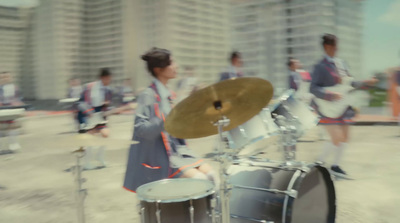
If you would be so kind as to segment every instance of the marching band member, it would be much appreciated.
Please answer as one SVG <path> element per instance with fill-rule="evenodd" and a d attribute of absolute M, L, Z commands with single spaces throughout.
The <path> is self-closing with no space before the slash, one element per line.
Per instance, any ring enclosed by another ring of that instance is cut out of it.
<path fill-rule="evenodd" d="M 220 81 L 221 81 L 232 78 L 238 77 L 242 77 L 243 75 L 241 68 L 243 64 L 243 63 L 240 52 L 235 51 L 231 53 L 230 57 L 230 61 L 231 65 L 228 67 L 226 71 L 221 73 L 220 76 Z"/>
<path fill-rule="evenodd" d="M 151 85 L 139 95 L 134 127 L 133 140 L 139 141 L 139 144 L 131 145 L 129 155 L 125 177 L 124 188 L 133 192 L 140 186 L 147 183 L 167 178 L 192 178 L 216 180 L 214 172 L 211 166 L 200 159 L 187 147 L 184 140 L 175 138 L 169 135 L 164 129 L 164 122 L 166 117 L 173 107 L 172 102 L 174 95 L 166 86 L 169 80 L 176 77 L 176 71 L 177 67 L 171 56 L 170 51 L 164 49 L 154 48 L 141 57 L 146 62 L 149 73 L 154 77 Z"/>
<path fill-rule="evenodd" d="M 18 88 L 13 82 L 13 78 L 9 72 L 4 72 L 0 75 L 1 83 L 2 83 L 1 90 L 1 102 L 0 102 L 2 106 L 16 106 L 24 104 L 22 103 Z M 16 151 L 20 149 L 21 147 L 19 143 L 17 138 L 18 136 L 18 129 L 13 129 L 13 125 L 15 125 L 18 123 L 14 120 L 9 120 L 1 122 L 2 126 L 2 129 L 8 129 L 9 145 L 9 150 L 12 151 Z"/>
<path fill-rule="evenodd" d="M 8 72 L 4 72 L 0 74 L 1 84 L 2 82 L 0 100 L 1 106 L 16 106 L 24 104 L 21 100 L 20 93 L 19 95 L 18 87 L 13 83 L 13 79 L 10 73 Z M 17 138 L 18 136 L 18 129 L 13 129 L 16 127 L 12 127 L 18 123 L 14 120 L 8 120 L 6 121 L 2 121 L 1 123 L 3 131 L 4 130 L 8 129 L 9 145 L 9 150 L 12 151 L 16 151 L 20 149 L 21 149 L 21 147 L 19 143 Z"/>
<path fill-rule="evenodd" d="M 327 34 L 322 37 L 322 43 L 325 53 L 324 58 L 316 65 L 312 74 L 312 78 L 310 88 L 310 92 L 318 98 L 329 101 L 336 101 L 341 99 L 344 95 L 334 92 L 327 91 L 324 87 L 329 87 L 342 84 L 342 79 L 349 75 L 347 68 L 344 72 L 340 72 L 337 63 L 338 59 L 335 56 L 338 48 L 337 45 L 337 39 L 335 35 Z M 340 162 L 349 140 L 349 126 L 352 122 L 352 118 L 355 116 L 356 112 L 350 105 L 339 118 L 329 118 L 320 113 L 318 106 L 313 100 L 313 105 L 321 117 L 320 121 L 320 125 L 324 125 L 332 141 L 325 143 L 322 154 L 318 157 L 319 161 L 324 162 L 329 154 L 333 151 L 335 152 L 335 157 L 334 162 L 331 168 L 332 173 L 340 176 L 346 175 L 346 172 L 341 169 Z M 356 88 L 364 88 L 375 84 L 377 80 L 376 79 L 372 79 L 361 82 L 352 82 L 351 85 Z"/>
<path fill-rule="evenodd" d="M 299 61 L 295 59 L 291 58 L 290 58 L 288 62 L 289 74 L 289 89 L 292 89 L 296 91 L 299 89 L 302 81 L 302 78 L 298 72 L 297 72 Z"/>
<path fill-rule="evenodd" d="M 80 98 L 78 105 L 78 119 L 80 126 L 79 133 L 86 133 L 95 134 L 99 133 L 103 138 L 107 138 L 109 135 L 109 130 L 105 123 L 106 118 L 102 114 L 108 107 L 110 105 L 112 97 L 112 92 L 109 86 L 111 82 L 111 73 L 108 69 L 104 68 L 100 70 L 99 80 L 97 81 L 86 84 Z M 100 168 L 106 166 L 104 159 L 105 145 L 99 148 L 97 155 L 97 159 L 101 164 Z M 90 163 L 91 159 L 91 148 L 87 148 L 86 151 L 84 169 L 93 169 Z M 94 119 L 100 116 L 102 120 Z"/>
<path fill-rule="evenodd" d="M 70 86 L 68 90 L 67 98 L 80 98 L 81 94 L 83 90 L 80 79 L 76 78 L 72 78 L 69 82 Z"/>
<path fill-rule="evenodd" d="M 132 102 L 134 100 L 126 100 L 126 98 L 135 96 L 134 95 L 134 92 L 131 85 L 131 80 L 132 79 L 128 78 L 123 81 L 123 85 L 119 88 L 118 92 L 121 104 L 124 105 L 125 105 Z"/>
<path fill-rule="evenodd" d="M 390 81 L 389 98 L 391 102 L 392 109 L 392 113 L 393 117 L 397 117 L 400 125 L 400 68 L 395 68 L 397 69 L 390 70 L 389 73 L 391 74 Z"/>

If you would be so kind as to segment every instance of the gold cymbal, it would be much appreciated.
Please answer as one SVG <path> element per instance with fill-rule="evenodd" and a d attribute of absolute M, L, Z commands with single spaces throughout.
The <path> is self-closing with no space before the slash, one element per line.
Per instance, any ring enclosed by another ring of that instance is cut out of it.
<path fill-rule="evenodd" d="M 270 82 L 260 78 L 248 77 L 239 78 L 226 80 L 199 90 L 195 92 L 174 107 L 167 117 L 165 123 L 165 129 L 171 135 L 178 138 L 187 139 L 204 137 L 217 134 L 218 132 L 217 127 L 213 125 L 223 116 L 230 119 L 230 124 L 222 129 L 228 131 L 244 123 L 260 112 L 266 106 L 273 96 L 273 88 Z M 215 109 L 220 105 L 221 109 Z"/>

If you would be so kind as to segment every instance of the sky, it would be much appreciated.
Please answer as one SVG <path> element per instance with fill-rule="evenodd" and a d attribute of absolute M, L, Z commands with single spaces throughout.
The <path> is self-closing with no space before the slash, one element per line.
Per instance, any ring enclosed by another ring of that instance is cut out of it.
<path fill-rule="evenodd" d="M 364 3 L 364 25 L 363 48 L 363 60 L 364 76 L 370 76 L 375 72 L 383 71 L 389 67 L 400 66 L 400 0 L 366 0 Z"/>
<path fill-rule="evenodd" d="M 364 0 L 364 19 L 363 52 L 362 58 L 363 70 L 363 76 L 368 77 L 377 72 L 381 72 L 390 67 L 396 66 L 400 66 L 400 0 Z M 0 0 L 0 5 L 17 6 L 19 5 L 24 6 L 31 6 L 37 4 L 38 0 Z"/>

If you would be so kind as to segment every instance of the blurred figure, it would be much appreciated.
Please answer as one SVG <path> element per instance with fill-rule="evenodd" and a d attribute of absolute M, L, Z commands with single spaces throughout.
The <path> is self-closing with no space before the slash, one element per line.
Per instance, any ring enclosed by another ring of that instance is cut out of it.
<path fill-rule="evenodd" d="M 123 81 L 123 85 L 119 87 L 118 92 L 119 99 L 122 105 L 125 105 L 129 103 L 133 102 L 134 98 L 134 92 L 132 88 L 132 85 L 131 80 L 132 79 L 128 78 Z"/>
<path fill-rule="evenodd" d="M 184 77 L 179 80 L 177 87 L 177 93 L 178 99 L 177 97 L 177 102 L 179 102 L 188 96 L 196 90 L 197 90 L 197 79 L 194 75 L 193 68 L 191 67 L 185 67 L 184 70 Z"/>
<path fill-rule="evenodd" d="M 23 104 L 21 97 L 19 95 L 18 87 L 14 83 L 12 76 L 9 72 L 4 72 L 0 74 L 1 89 L 0 90 L 0 102 L 1 106 L 17 106 Z M 15 152 L 22 148 L 21 147 L 17 139 L 19 131 L 19 125 L 16 120 L 8 120 L 0 122 L 3 132 L 3 136 L 8 136 L 9 141 L 8 145 L 10 151 Z"/>
<path fill-rule="evenodd" d="M 109 135 L 109 130 L 106 124 L 106 118 L 102 113 L 107 110 L 110 105 L 112 97 L 112 92 L 109 86 L 111 82 L 112 78 L 112 73 L 106 68 L 100 69 L 99 80 L 97 81 L 86 84 L 80 98 L 78 105 L 78 119 L 80 126 L 79 133 L 84 133 L 95 134 L 99 133 L 103 138 L 107 138 Z M 93 169 L 91 163 L 91 148 L 87 148 L 86 151 L 84 169 Z M 100 168 L 106 166 L 104 159 L 105 146 L 98 148 L 97 159 L 101 164 Z"/>
<path fill-rule="evenodd" d="M 290 58 L 288 62 L 289 76 L 289 89 L 292 89 L 296 91 L 299 89 L 302 81 L 302 78 L 300 74 L 297 70 L 299 67 L 299 60 L 292 58 Z"/>
<path fill-rule="evenodd" d="M 3 72 L 0 76 L 2 80 L 1 95 L 1 105 L 6 106 L 14 106 L 21 105 L 23 104 L 20 96 L 19 93 L 18 87 L 14 84 L 14 80 L 9 72 Z"/>
<path fill-rule="evenodd" d="M 311 76 L 312 76 L 310 91 L 316 97 L 328 101 L 337 101 L 341 99 L 345 96 L 335 92 L 327 91 L 324 87 L 330 87 L 342 84 L 346 84 L 346 78 L 350 76 L 348 69 L 346 67 L 340 66 L 340 60 L 335 57 L 338 49 L 338 41 L 336 36 L 331 34 L 325 34 L 322 38 L 322 44 L 325 54 L 323 58 L 315 67 Z M 345 176 L 346 172 L 339 166 L 348 143 L 349 139 L 349 126 L 352 122 L 352 118 L 355 116 L 356 112 L 350 105 L 338 118 L 330 118 L 321 113 L 317 104 L 313 100 L 313 106 L 321 117 L 319 125 L 324 125 L 330 137 L 331 142 L 327 142 L 324 146 L 322 154 L 319 156 L 318 161 L 325 162 L 326 158 L 331 152 L 335 152 L 335 157 L 334 162 L 331 168 L 332 173 L 338 176 Z M 376 79 L 372 79 L 361 82 L 352 81 L 350 84 L 355 88 L 363 88 L 374 85 L 377 81 Z"/>
<path fill-rule="evenodd" d="M 231 65 L 227 68 L 227 70 L 221 73 L 220 76 L 220 81 L 221 81 L 232 78 L 241 77 L 243 76 L 243 74 L 241 70 L 243 63 L 240 52 L 235 51 L 231 53 L 230 57 L 230 61 Z"/>
<path fill-rule="evenodd" d="M 68 91 L 67 98 L 80 98 L 81 94 L 83 90 L 83 88 L 81 84 L 81 82 L 79 78 L 72 78 L 69 82 L 70 87 L 69 85 Z"/>
<path fill-rule="evenodd" d="M 390 81 L 389 96 L 392 108 L 392 113 L 393 117 L 399 118 L 398 119 L 400 125 L 400 68 L 396 68 L 389 71 L 390 77 Z"/>

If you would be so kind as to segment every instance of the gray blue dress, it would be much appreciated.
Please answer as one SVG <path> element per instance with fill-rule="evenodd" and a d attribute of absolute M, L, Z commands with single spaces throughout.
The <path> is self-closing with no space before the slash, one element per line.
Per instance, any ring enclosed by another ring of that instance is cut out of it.
<path fill-rule="evenodd" d="M 127 166 L 124 183 L 124 188 L 130 191 L 135 192 L 138 187 L 144 184 L 167 178 L 176 178 L 181 176 L 184 171 L 200 166 L 204 161 L 196 156 L 186 145 L 185 141 L 171 136 L 164 130 L 164 119 L 170 111 L 172 107 L 173 94 L 160 82 L 154 78 L 152 85 L 141 93 L 138 98 L 138 109 L 137 107 L 134 127 L 133 140 L 139 142 L 139 144 L 131 145 L 129 152 Z"/>

